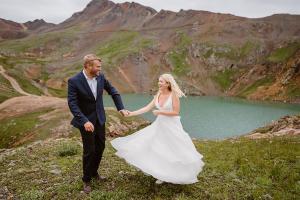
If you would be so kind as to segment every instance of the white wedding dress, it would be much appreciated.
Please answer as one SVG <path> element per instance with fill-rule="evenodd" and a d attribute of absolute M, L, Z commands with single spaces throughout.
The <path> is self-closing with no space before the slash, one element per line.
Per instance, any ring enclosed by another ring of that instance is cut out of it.
<path fill-rule="evenodd" d="M 196 149 L 189 135 L 184 131 L 180 120 L 180 116 L 170 116 L 158 115 L 154 122 L 150 125 L 128 136 L 116 138 L 111 141 L 112 146 L 117 150 L 116 155 L 126 160 L 126 162 L 142 171 L 146 174 L 150 175 L 159 180 L 176 184 L 190 184 L 198 182 L 197 176 L 199 172 L 201 172 L 204 165 L 202 158 L 203 157 Z M 155 100 L 155 105 L 157 109 L 171 111 L 172 109 L 172 99 L 171 94 L 162 107 L 159 106 L 157 98 Z"/>

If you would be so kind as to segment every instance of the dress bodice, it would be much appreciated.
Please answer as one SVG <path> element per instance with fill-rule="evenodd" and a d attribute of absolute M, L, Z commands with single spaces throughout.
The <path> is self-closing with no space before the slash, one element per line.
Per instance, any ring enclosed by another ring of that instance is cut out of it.
<path fill-rule="evenodd" d="M 162 110 L 171 111 L 173 110 L 172 99 L 172 92 L 162 106 L 161 108 L 158 101 L 158 98 L 160 94 L 159 94 L 156 96 L 155 105 L 157 109 Z"/>

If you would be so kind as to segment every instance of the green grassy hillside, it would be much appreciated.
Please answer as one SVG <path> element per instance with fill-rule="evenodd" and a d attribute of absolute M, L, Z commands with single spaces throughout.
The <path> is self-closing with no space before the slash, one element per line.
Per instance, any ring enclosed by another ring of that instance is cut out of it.
<path fill-rule="evenodd" d="M 52 140 L 44 142 L 38 142 L 32 145 L 0 154 L 0 172 L 1 176 L 0 185 L 7 187 L 9 192 L 22 199 L 125 199 L 152 199 L 189 200 L 196 199 L 296 199 L 300 195 L 299 178 L 299 161 L 298 156 L 300 152 L 299 137 L 279 138 L 260 140 L 241 139 L 218 141 L 194 141 L 197 148 L 204 156 L 205 167 L 198 177 L 200 182 L 190 185 L 176 185 L 165 183 L 157 186 L 154 178 L 147 176 L 130 166 L 123 160 L 114 155 L 114 150 L 108 140 L 101 165 L 100 173 L 108 177 L 107 181 L 100 184 L 92 183 L 94 189 L 90 195 L 86 195 L 80 192 L 82 188 L 81 175 L 82 168 L 81 157 L 82 151 L 79 137 L 69 139 Z"/>

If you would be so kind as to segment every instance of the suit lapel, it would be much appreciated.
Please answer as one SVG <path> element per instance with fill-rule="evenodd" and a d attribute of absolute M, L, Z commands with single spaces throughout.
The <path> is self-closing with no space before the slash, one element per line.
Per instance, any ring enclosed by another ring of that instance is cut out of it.
<path fill-rule="evenodd" d="M 82 71 L 80 73 L 81 77 L 80 75 L 81 79 L 81 83 L 82 81 L 83 85 L 91 97 L 94 99 L 94 96 L 91 90 L 85 77 Z"/>

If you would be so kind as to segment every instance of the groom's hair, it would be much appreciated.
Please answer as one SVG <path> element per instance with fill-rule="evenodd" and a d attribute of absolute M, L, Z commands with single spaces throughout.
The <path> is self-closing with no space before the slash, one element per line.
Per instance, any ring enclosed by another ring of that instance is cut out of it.
<path fill-rule="evenodd" d="M 101 58 L 97 56 L 94 54 L 89 54 L 85 55 L 83 59 L 84 61 L 84 67 L 85 67 L 92 64 L 92 61 L 97 60 L 99 60 L 101 63 Z"/>

